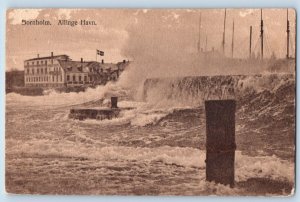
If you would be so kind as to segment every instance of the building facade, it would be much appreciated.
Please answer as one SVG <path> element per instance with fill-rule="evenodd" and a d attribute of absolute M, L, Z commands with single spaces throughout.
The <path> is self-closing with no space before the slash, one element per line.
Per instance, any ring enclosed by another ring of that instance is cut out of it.
<path fill-rule="evenodd" d="M 90 61 L 86 62 L 81 59 L 81 61 L 72 61 L 69 56 L 65 55 L 53 55 L 53 51 L 50 56 L 46 57 L 40 57 L 29 59 L 24 61 L 24 79 L 26 87 L 34 87 L 49 88 L 66 87 L 91 86 L 105 84 L 109 81 L 113 81 L 117 80 L 121 72 L 125 69 L 124 67 L 128 65 L 129 61 L 124 61 L 116 64 L 110 63 L 104 63 L 103 59 L 102 62 Z"/>
<path fill-rule="evenodd" d="M 65 80 L 65 73 L 61 66 L 60 65 L 59 61 L 62 60 L 66 61 L 70 60 L 68 55 L 60 55 L 54 56 L 52 52 L 50 57 L 39 57 L 31 59 L 24 61 L 24 78 L 25 86 L 28 87 L 59 87 L 64 86 Z"/>

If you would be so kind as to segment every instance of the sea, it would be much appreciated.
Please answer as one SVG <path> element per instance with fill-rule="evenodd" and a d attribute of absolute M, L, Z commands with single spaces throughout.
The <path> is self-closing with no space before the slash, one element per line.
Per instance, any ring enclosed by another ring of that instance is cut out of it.
<path fill-rule="evenodd" d="M 44 96 L 27 96 L 11 93 L 6 94 L 5 165 L 5 172 L 6 191 L 10 193 L 42 194 L 119 195 L 269 195 L 290 195 L 294 192 L 295 176 L 295 74 L 260 74 L 254 75 L 207 76 L 191 76 L 172 78 L 157 78 L 147 79 L 135 90 L 113 83 L 88 89 L 84 92 L 59 93 L 52 90 L 45 91 Z M 235 162 L 235 185 L 233 189 L 229 186 L 206 181 L 205 171 L 206 143 L 205 100 L 221 100 L 223 99 L 235 99 L 237 104 L 235 122 L 236 149 Z M 71 108 L 109 107 L 111 95 L 119 97 L 118 107 L 130 107 L 134 109 L 122 111 L 119 117 L 109 120 L 75 120 L 68 117 Z"/>

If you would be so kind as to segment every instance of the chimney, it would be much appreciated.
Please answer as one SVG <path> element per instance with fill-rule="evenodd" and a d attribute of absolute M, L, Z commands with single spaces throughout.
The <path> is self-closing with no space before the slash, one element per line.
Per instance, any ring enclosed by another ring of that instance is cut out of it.
<path fill-rule="evenodd" d="M 118 97 L 111 97 L 111 108 L 116 109 L 114 108 L 118 108 L 117 104 L 118 102 Z"/>
<path fill-rule="evenodd" d="M 83 69 L 83 58 L 81 58 L 81 66 L 79 67 L 79 71 L 82 71 Z"/>
<path fill-rule="evenodd" d="M 104 64 L 104 60 L 103 58 L 101 63 Z"/>
<path fill-rule="evenodd" d="M 39 54 L 37 54 L 37 58 L 39 58 Z"/>
<path fill-rule="evenodd" d="M 51 52 L 51 56 L 53 59 L 53 52 Z"/>
<path fill-rule="evenodd" d="M 126 60 L 123 60 L 123 63 L 126 63 Z"/>

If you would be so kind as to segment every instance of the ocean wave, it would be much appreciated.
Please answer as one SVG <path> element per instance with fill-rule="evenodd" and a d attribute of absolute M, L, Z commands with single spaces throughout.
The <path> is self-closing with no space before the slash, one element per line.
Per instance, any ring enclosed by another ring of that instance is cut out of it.
<path fill-rule="evenodd" d="M 86 142 L 78 141 L 75 145 L 73 141 L 65 140 L 57 140 L 33 139 L 25 142 L 21 141 L 11 141 L 7 139 L 6 155 L 28 155 L 32 157 L 37 156 L 43 158 L 52 158 L 50 157 L 61 158 L 65 157 L 72 158 L 80 158 L 93 159 L 99 161 L 108 161 L 112 163 L 115 161 L 124 161 L 153 162 L 157 161 L 167 164 L 172 164 L 187 167 L 192 167 L 200 169 L 205 169 L 205 151 L 193 148 L 185 147 L 175 147 L 165 146 L 153 148 L 117 146 L 103 146 L 88 144 Z M 242 154 L 241 150 L 236 152 L 235 169 L 236 181 L 246 181 L 247 179 L 256 177 L 277 180 L 286 180 L 290 182 L 294 182 L 294 163 L 290 161 L 281 159 L 274 155 L 272 156 L 258 156 L 254 157 Z"/>

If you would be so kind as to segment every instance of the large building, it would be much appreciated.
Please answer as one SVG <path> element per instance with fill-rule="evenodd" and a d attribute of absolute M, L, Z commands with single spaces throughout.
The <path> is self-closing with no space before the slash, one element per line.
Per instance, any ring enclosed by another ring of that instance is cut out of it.
<path fill-rule="evenodd" d="M 26 87 L 41 87 L 45 88 L 62 87 L 87 86 L 95 85 L 104 84 L 109 81 L 113 80 L 117 80 L 120 74 L 130 62 L 124 60 L 124 61 L 116 64 L 110 63 L 99 62 L 93 61 L 86 62 L 81 59 L 81 61 L 72 61 L 69 56 L 65 55 L 54 55 L 51 51 L 51 55 L 47 57 L 39 57 L 39 55 L 35 58 L 29 59 L 24 61 L 24 79 Z"/>

